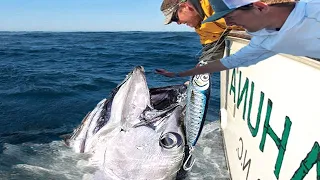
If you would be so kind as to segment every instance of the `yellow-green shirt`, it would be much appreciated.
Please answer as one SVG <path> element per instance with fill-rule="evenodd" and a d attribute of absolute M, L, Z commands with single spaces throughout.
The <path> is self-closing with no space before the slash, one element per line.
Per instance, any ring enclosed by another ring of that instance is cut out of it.
<path fill-rule="evenodd" d="M 214 42 L 218 40 L 220 36 L 224 31 L 227 26 L 224 19 L 223 18 L 213 22 L 208 22 L 203 24 L 202 23 L 200 27 L 196 28 L 195 27 L 195 31 L 199 34 L 201 44 L 208 44 Z M 214 12 L 208 0 L 200 0 L 200 4 L 205 16 L 203 20 L 207 19 L 209 17 L 214 14 Z"/>

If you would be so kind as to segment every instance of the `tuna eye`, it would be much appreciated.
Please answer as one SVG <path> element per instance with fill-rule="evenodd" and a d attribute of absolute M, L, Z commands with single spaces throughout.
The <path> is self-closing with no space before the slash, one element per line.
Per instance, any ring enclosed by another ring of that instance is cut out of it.
<path fill-rule="evenodd" d="M 173 132 L 170 132 L 166 133 L 160 136 L 159 143 L 160 146 L 167 149 L 170 149 L 176 146 L 178 147 L 182 144 L 182 140 L 181 136 L 177 133 Z"/>
<path fill-rule="evenodd" d="M 160 140 L 160 145 L 161 143 L 163 147 L 171 148 L 174 143 L 173 139 L 166 137 L 168 138 L 164 138 Z"/>

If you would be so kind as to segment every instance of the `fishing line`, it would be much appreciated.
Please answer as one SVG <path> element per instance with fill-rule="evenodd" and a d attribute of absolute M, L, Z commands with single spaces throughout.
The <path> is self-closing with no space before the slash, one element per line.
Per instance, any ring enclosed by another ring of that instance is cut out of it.
<path fill-rule="evenodd" d="M 224 42 L 227 36 L 224 36 L 227 31 L 229 27 L 228 25 L 224 30 L 223 32 L 219 37 L 219 38 L 215 44 L 212 48 L 217 48 L 211 53 L 215 53 L 218 49 Z M 203 47 L 196 53 L 195 58 L 196 59 L 199 61 L 200 60 L 198 60 L 201 55 L 203 51 L 206 47 Z M 223 37 L 223 39 L 221 42 L 221 38 Z"/>

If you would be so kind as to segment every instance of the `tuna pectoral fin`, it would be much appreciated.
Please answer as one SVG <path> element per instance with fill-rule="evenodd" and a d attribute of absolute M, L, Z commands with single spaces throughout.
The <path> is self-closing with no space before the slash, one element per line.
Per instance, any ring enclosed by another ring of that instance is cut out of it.
<path fill-rule="evenodd" d="M 149 120 L 144 120 L 146 119 L 140 120 L 142 121 L 138 123 L 134 125 L 133 124 L 133 128 L 134 128 L 142 126 L 152 125 L 154 123 L 158 121 L 161 121 L 165 118 L 161 117 L 156 117 L 156 118 Z"/>
<path fill-rule="evenodd" d="M 159 141 L 159 145 L 164 148 L 169 149 L 174 148 L 172 147 L 177 147 L 181 146 L 181 145 L 183 141 L 183 140 L 180 134 L 173 132 L 168 132 L 160 136 Z"/>

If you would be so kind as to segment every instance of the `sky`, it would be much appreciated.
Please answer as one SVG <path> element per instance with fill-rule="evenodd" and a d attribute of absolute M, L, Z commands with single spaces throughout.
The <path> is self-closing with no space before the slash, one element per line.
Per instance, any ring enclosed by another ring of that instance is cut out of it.
<path fill-rule="evenodd" d="M 163 0 L 1 0 L 0 9 L 0 31 L 193 31 L 193 29 L 184 25 L 178 25 L 175 23 L 168 25 L 163 25 L 164 17 L 159 9 Z"/>

